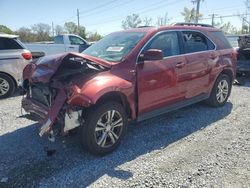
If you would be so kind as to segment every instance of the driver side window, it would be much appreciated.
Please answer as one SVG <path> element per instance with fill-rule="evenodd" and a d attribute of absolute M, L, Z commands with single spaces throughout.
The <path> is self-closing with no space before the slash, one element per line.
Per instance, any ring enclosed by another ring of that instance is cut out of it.
<path fill-rule="evenodd" d="M 153 38 L 145 48 L 144 51 L 146 51 L 150 49 L 158 49 L 163 51 L 164 57 L 175 56 L 173 55 L 178 55 L 180 54 L 180 50 L 178 36 L 176 32 L 166 32 L 161 34 L 160 34 Z"/>

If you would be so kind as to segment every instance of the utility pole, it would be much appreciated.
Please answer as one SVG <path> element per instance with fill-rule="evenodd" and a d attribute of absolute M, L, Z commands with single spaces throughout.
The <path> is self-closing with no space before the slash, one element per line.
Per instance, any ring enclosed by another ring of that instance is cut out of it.
<path fill-rule="evenodd" d="M 54 38 L 54 25 L 52 21 L 52 35 Z"/>
<path fill-rule="evenodd" d="M 211 23 L 213 27 L 215 24 L 215 16 L 218 16 L 218 14 L 214 14 L 214 12 L 212 15 L 208 15 L 212 17 L 212 22 Z"/>
<path fill-rule="evenodd" d="M 80 34 L 80 22 L 79 18 L 80 20 L 79 13 L 79 9 L 77 9 L 77 16 L 78 26 L 77 24 L 78 28 L 78 34 Z"/>
<path fill-rule="evenodd" d="M 199 15 L 200 3 L 201 0 L 196 0 L 197 5 L 196 10 L 196 16 L 195 23 L 198 23 L 199 19 Z"/>

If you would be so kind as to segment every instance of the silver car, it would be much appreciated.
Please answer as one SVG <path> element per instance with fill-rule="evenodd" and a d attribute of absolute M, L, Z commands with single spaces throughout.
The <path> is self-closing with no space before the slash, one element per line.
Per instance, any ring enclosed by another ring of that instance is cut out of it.
<path fill-rule="evenodd" d="M 0 99 L 8 97 L 12 95 L 21 82 L 22 74 L 24 67 L 32 60 L 32 56 L 30 52 L 31 51 L 26 50 L 23 44 L 18 40 L 16 35 L 12 35 L 2 34 L 0 32 Z"/>

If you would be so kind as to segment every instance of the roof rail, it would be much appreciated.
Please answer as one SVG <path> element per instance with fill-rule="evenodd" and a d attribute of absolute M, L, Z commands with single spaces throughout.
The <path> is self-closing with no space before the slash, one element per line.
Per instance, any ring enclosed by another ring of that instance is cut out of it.
<path fill-rule="evenodd" d="M 155 27 L 153 26 L 149 26 L 145 25 L 147 26 L 139 26 L 136 28 L 144 28 L 151 27 Z"/>
<path fill-rule="evenodd" d="M 206 24 L 193 23 L 189 23 L 181 22 L 180 23 L 176 23 L 173 25 L 178 26 L 196 26 L 205 27 L 209 27 L 214 28 L 212 25 Z"/>

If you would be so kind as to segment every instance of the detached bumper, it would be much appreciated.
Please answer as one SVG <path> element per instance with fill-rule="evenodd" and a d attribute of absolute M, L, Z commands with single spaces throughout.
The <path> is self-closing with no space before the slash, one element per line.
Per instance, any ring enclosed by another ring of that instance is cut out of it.
<path fill-rule="evenodd" d="M 51 129 L 52 125 L 54 124 L 57 119 L 59 113 L 63 106 L 65 102 L 67 97 L 64 91 L 65 90 L 59 90 L 59 91 L 53 103 L 50 107 L 48 107 L 28 97 L 24 98 L 22 101 L 22 106 L 26 112 L 34 113 L 34 114 L 38 115 L 39 119 L 39 123 L 42 124 L 39 135 L 41 136 L 46 133 L 48 133 Z"/>

